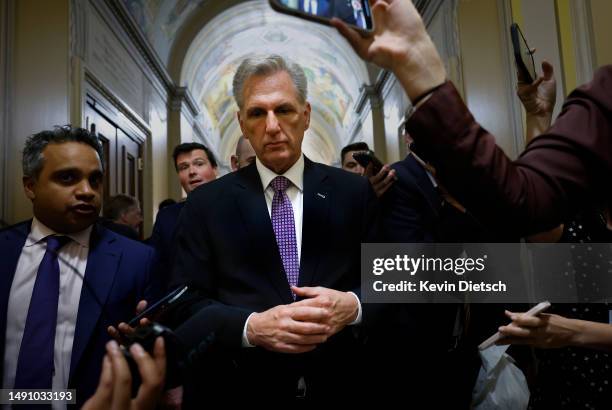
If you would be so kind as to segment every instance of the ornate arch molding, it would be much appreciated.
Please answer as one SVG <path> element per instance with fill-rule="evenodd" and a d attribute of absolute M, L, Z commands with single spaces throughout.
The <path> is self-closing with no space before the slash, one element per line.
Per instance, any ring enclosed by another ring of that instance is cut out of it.
<path fill-rule="evenodd" d="M 180 85 L 182 69 L 184 61 L 190 46 L 202 29 L 205 26 L 216 17 L 228 9 L 242 3 L 248 2 L 254 0 L 226 0 L 222 2 L 216 1 L 211 1 L 207 3 L 206 7 L 200 7 L 189 17 L 177 34 L 173 44 L 167 66 L 168 72 L 175 84 Z"/>

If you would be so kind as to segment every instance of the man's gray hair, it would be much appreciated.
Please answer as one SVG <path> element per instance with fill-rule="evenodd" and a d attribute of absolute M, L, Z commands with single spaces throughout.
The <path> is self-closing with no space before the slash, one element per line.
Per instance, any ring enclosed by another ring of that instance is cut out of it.
<path fill-rule="evenodd" d="M 255 55 L 245 58 L 238 67 L 233 79 L 233 95 L 238 106 L 241 110 L 244 104 L 243 95 L 244 84 L 253 75 L 264 76 L 270 75 L 280 71 L 284 71 L 288 73 L 297 90 L 298 98 L 301 103 L 305 103 L 307 98 L 307 80 L 304 72 L 301 66 L 294 62 L 279 55 L 274 54 L 265 56 L 259 55 Z"/>

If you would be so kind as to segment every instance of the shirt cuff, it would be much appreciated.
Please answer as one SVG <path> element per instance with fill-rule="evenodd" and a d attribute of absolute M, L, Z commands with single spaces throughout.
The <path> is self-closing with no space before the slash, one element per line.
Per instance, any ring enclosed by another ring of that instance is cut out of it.
<path fill-rule="evenodd" d="M 251 317 L 255 312 L 252 312 L 247 318 L 245 322 L 242 334 L 242 347 L 255 347 L 255 345 L 251 344 L 248 339 L 247 334 L 247 328 L 248 322 Z"/>
<path fill-rule="evenodd" d="M 362 319 L 362 310 L 361 303 L 359 298 L 354 292 L 350 291 L 347 293 L 349 293 L 355 297 L 357 301 L 358 307 L 358 311 L 356 319 L 352 322 L 348 324 L 350 325 L 356 325 L 361 323 Z"/>

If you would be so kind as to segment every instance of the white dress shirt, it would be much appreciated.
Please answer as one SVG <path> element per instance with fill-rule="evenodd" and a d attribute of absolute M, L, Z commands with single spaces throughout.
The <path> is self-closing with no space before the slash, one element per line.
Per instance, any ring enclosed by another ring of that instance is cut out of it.
<path fill-rule="evenodd" d="M 60 284 L 57 319 L 54 344 L 54 372 L 52 382 L 52 390 L 67 389 L 70 369 L 73 341 L 82 285 L 88 258 L 90 236 L 92 227 L 91 226 L 83 231 L 67 236 L 73 239 L 60 249 L 58 260 L 60 271 Z M 3 388 L 12 389 L 14 385 L 20 348 L 31 298 L 39 266 L 46 251 L 46 236 L 57 234 L 34 217 L 31 230 L 26 240 L 20 256 L 10 290 L 7 312 L 3 374 Z M 54 403 L 53 409 L 65 409 L 67 405 Z M 73 270 L 79 271 L 80 275 Z"/>
<path fill-rule="evenodd" d="M 286 193 L 290 201 L 293 210 L 298 256 L 298 265 L 301 261 L 302 232 L 303 212 L 303 186 L 304 164 L 304 154 L 282 175 L 288 179 L 291 183 L 287 188 Z M 275 177 L 280 176 L 262 164 L 258 157 L 256 160 L 256 167 L 261 180 L 269 215 L 271 219 L 271 211 L 274 194 L 274 190 L 270 184 Z M 245 322 L 242 335 L 242 347 L 255 347 L 248 342 L 247 331 L 247 326 L 252 313 Z M 360 301 L 356 294 L 349 292 L 357 298 L 358 306 L 358 314 L 356 319 L 350 324 L 357 324 L 361 322 L 362 312 Z"/>
<path fill-rule="evenodd" d="M 286 189 L 286 193 L 291 203 L 293 211 L 298 257 L 298 265 L 301 260 L 302 229 L 303 211 L 303 185 L 304 163 L 304 156 L 302 155 L 282 176 L 286 177 L 291 183 Z M 256 157 L 256 166 L 262 183 L 269 216 L 271 217 L 272 203 L 274 195 L 274 190 L 271 185 L 272 180 L 280 176 L 266 167 Z"/>

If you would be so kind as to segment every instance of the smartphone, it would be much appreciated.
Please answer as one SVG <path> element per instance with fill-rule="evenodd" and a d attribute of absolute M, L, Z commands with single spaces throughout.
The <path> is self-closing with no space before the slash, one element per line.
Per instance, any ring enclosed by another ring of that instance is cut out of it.
<path fill-rule="evenodd" d="M 372 175 L 377 175 L 383 167 L 383 163 L 377 158 L 371 150 L 367 151 L 360 151 L 353 153 L 353 157 L 365 170 L 371 162 L 372 164 Z"/>
<path fill-rule="evenodd" d="M 541 302 L 533 307 L 525 313 L 528 316 L 535 316 L 543 312 L 551 306 L 551 302 L 545 301 Z M 483 342 L 478 346 L 479 350 L 484 350 L 491 346 L 504 337 L 500 332 L 497 332 Z"/>
<path fill-rule="evenodd" d="M 537 78 L 533 54 L 527 43 L 525 38 L 517 23 L 513 23 L 510 27 L 510 31 L 515 59 L 515 63 L 519 74 L 519 79 L 529 84 L 530 84 Z"/>
<path fill-rule="evenodd" d="M 137 326 L 142 318 L 152 318 L 159 315 L 169 307 L 175 302 L 188 290 L 188 286 L 184 286 L 176 289 L 167 295 L 162 298 L 139 314 L 128 322 L 129 326 L 133 327 Z"/>
<path fill-rule="evenodd" d="M 343 21 L 348 25 L 357 30 L 363 34 L 367 34 L 373 32 L 373 21 L 368 0 L 269 0 L 271 7 L 278 12 L 291 15 L 308 20 L 328 25 L 331 25 L 330 20 L 335 17 Z"/>

